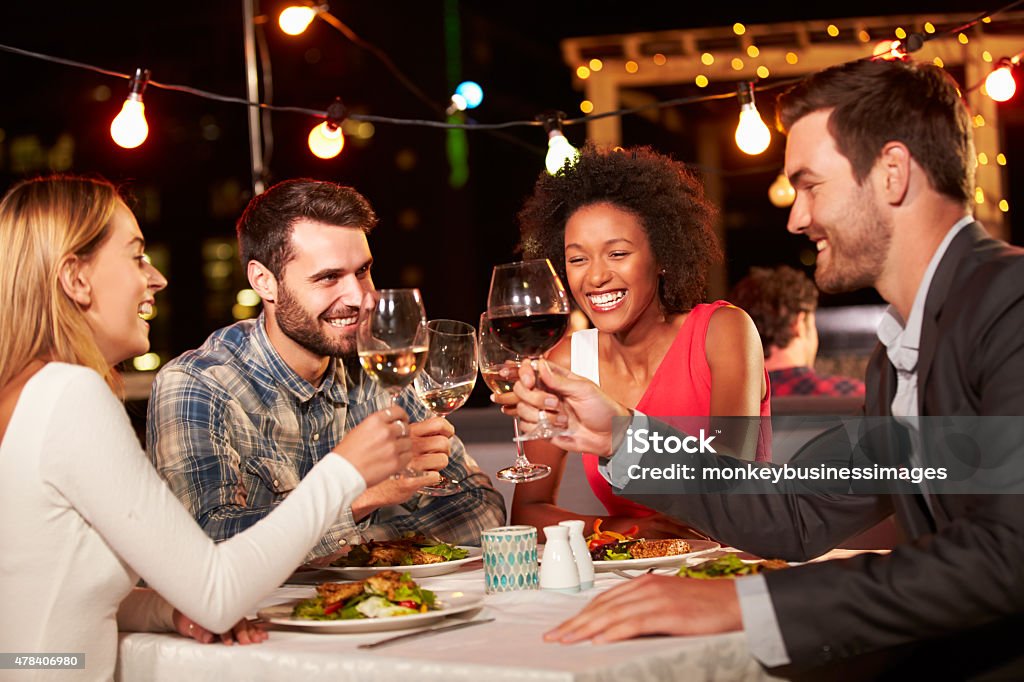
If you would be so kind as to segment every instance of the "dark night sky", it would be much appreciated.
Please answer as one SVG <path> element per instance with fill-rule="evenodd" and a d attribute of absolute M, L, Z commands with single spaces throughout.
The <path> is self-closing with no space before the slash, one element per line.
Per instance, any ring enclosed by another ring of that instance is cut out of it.
<path fill-rule="evenodd" d="M 232 240 L 233 224 L 245 202 L 250 179 L 245 108 L 152 88 L 145 93 L 151 137 L 139 150 L 124 151 L 112 144 L 106 129 L 127 94 L 126 81 L 0 52 L 0 126 L 6 139 L 0 143 L 0 189 L 20 177 L 47 171 L 65 133 L 75 141 L 71 171 L 103 174 L 135 191 L 142 226 L 151 244 L 163 245 L 170 282 L 154 332 L 154 348 L 169 356 L 197 344 L 214 328 L 230 322 L 230 304 L 242 278 L 236 266 L 231 290 L 212 293 L 203 273 L 203 244 L 210 239 Z M 342 155 L 328 162 L 313 159 L 304 138 L 316 121 L 300 114 L 276 113 L 271 116 L 274 145 L 269 164 L 271 181 L 308 175 L 354 185 L 375 204 L 382 221 L 372 238 L 377 286 L 420 285 L 431 317 L 454 317 L 473 322 L 484 305 L 491 264 L 512 259 L 516 239 L 515 212 L 543 166 L 544 136 L 540 129 L 516 129 L 499 136 L 476 131 L 468 133 L 471 177 L 467 187 L 455 191 L 446 184 L 445 133 L 439 130 L 379 124 L 373 138 L 361 146 L 350 136 Z M 749 8 L 733 3 L 520 2 L 452 1 L 460 16 L 462 75 L 483 83 L 487 96 L 473 116 L 484 123 L 531 118 L 542 110 L 561 109 L 577 116 L 581 94 L 573 89 L 570 69 L 562 62 L 559 40 L 569 36 L 832 17 L 925 12 L 979 12 L 993 7 L 977 2 L 816 3 L 814 7 L 765 2 Z M 142 3 L 25 2 L 18 0 L 0 5 L 0 42 L 128 72 L 139 66 L 152 69 L 154 79 L 243 97 L 242 1 Z M 274 103 L 322 109 L 337 95 L 354 111 L 407 118 L 431 118 L 431 111 L 396 82 L 375 57 L 356 47 L 319 20 L 300 38 L 285 37 L 272 23 L 264 31 L 272 66 Z M 444 0 L 333 3 L 331 11 L 364 38 L 382 48 L 419 87 L 440 103 L 446 100 Z M 770 217 L 760 235 L 729 240 L 731 281 L 766 254 L 794 263 L 800 247 L 781 229 L 785 213 L 771 207 L 763 194 L 770 177 L 756 179 L 756 210 Z M 667 134 L 644 122 L 627 120 L 626 143 L 660 145 Z M 34 165 L 15 165 L 11 145 L 32 135 L 38 140 Z M 284 3 L 262 0 L 262 12 L 275 17 Z M 728 179 L 739 197 L 746 197 L 742 176 Z M 583 127 L 566 130 L 573 143 L 583 142 Z M 98 86 L 109 87 L 109 99 L 96 100 Z"/>

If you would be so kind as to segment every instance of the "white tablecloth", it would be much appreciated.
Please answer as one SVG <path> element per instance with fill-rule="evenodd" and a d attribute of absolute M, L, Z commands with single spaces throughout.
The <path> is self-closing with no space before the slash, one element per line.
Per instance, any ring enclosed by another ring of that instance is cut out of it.
<path fill-rule="evenodd" d="M 596 588 L 574 595 L 531 590 L 485 596 L 483 609 L 474 618 L 495 617 L 494 622 L 405 642 L 373 650 L 358 650 L 355 646 L 401 633 L 323 634 L 271 629 L 269 640 L 261 644 L 245 646 L 204 645 L 173 634 L 132 633 L 121 635 L 117 679 L 127 682 L 225 682 L 229 680 L 378 681 L 438 682 L 527 680 L 569 682 L 595 681 L 620 682 L 675 680 L 755 680 L 770 679 L 748 652 L 743 633 L 698 637 L 654 637 L 607 645 L 580 644 L 569 646 L 542 642 L 543 633 L 580 609 L 595 594 L 625 579 L 611 574 L 598 574 Z M 481 564 L 474 563 L 451 575 L 420 579 L 424 586 L 434 589 L 484 590 Z M 280 588 L 263 606 L 312 595 L 314 588 L 288 586 Z"/>

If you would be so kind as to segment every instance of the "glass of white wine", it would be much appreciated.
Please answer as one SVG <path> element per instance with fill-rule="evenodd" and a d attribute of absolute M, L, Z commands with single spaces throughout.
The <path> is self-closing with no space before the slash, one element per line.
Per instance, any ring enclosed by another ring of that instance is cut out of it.
<path fill-rule="evenodd" d="M 518 369 L 523 358 L 513 351 L 501 344 L 491 328 L 488 313 L 482 313 L 479 325 L 479 341 L 480 371 L 486 384 L 496 395 L 511 392 L 518 377 Z M 514 463 L 496 474 L 499 479 L 515 483 L 524 483 L 546 477 L 552 472 L 548 465 L 533 463 L 526 457 L 519 431 L 518 418 L 513 418 L 514 436 L 516 455 Z"/>
<path fill-rule="evenodd" d="M 422 368 L 428 352 L 428 336 L 426 316 L 419 289 L 383 289 L 365 293 L 360 311 L 357 330 L 357 349 L 361 366 L 368 375 L 390 394 L 392 405 L 396 405 L 398 397 L 413 381 Z M 407 468 L 403 473 L 394 475 L 393 478 L 412 478 L 420 476 L 420 472 Z"/>
<path fill-rule="evenodd" d="M 426 317 L 419 289 L 382 289 L 366 293 L 360 312 L 357 331 L 357 348 L 361 366 L 367 374 L 391 395 L 392 404 L 396 404 L 398 395 L 411 384 L 422 367 L 428 352 L 428 337 Z"/>
<path fill-rule="evenodd" d="M 417 397 L 434 415 L 447 416 L 465 404 L 475 385 L 477 370 L 477 350 L 476 331 L 473 326 L 456 320 L 439 319 L 428 322 L 429 350 L 421 370 L 413 381 Z M 421 488 L 420 493 L 436 496 L 444 496 L 462 492 L 461 484 L 442 475 L 438 484 Z"/>

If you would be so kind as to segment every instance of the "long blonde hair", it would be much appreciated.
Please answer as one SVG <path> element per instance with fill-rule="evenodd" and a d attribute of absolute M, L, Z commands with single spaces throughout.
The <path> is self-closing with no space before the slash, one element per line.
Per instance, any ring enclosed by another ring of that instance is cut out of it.
<path fill-rule="evenodd" d="M 0 203 L 0 387 L 5 386 L 33 360 L 40 359 L 83 365 L 100 373 L 115 392 L 120 391 L 120 380 L 113 368 L 107 364 L 80 307 L 65 293 L 60 281 L 60 268 L 68 255 L 87 260 L 108 237 L 110 221 L 121 200 L 115 187 L 105 180 L 71 176 L 49 176 L 22 182 L 12 188 Z"/>

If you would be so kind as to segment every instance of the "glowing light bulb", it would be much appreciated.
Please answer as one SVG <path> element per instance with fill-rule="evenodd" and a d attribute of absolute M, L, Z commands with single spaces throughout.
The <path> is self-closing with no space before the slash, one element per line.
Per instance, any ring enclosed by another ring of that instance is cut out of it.
<path fill-rule="evenodd" d="M 985 80 L 985 89 L 990 98 L 998 102 L 1004 102 L 1012 98 L 1016 90 L 1016 85 L 1009 62 L 1001 62 L 1001 65 L 990 73 Z"/>
<path fill-rule="evenodd" d="M 895 60 L 901 58 L 900 47 L 902 43 L 898 40 L 886 40 L 877 43 L 873 49 L 873 56 L 887 60 Z"/>
<path fill-rule="evenodd" d="M 552 130 L 549 135 L 548 151 L 545 158 L 545 165 L 548 173 L 553 175 L 563 168 L 567 161 L 572 162 L 578 157 L 578 151 L 567 139 L 564 135 L 561 130 Z"/>
<path fill-rule="evenodd" d="M 776 207 L 783 208 L 791 206 L 795 200 L 796 192 L 784 172 L 781 172 L 769 188 L 768 194 L 770 202 Z"/>
<path fill-rule="evenodd" d="M 738 93 L 741 109 L 738 125 L 735 134 L 735 140 L 740 150 L 749 155 L 756 155 L 762 153 L 769 146 L 771 138 L 770 131 L 763 121 L 755 106 L 753 89 L 751 83 L 741 83 L 738 87 Z"/>
<path fill-rule="evenodd" d="M 126 99 L 120 112 L 112 121 L 110 131 L 114 142 L 123 148 L 132 149 L 141 145 L 148 136 L 148 125 L 144 113 L 144 105 L 140 97 L 133 94 Z"/>
<path fill-rule="evenodd" d="M 455 93 L 465 99 L 467 109 L 473 109 L 479 106 L 484 98 L 484 94 L 481 86 L 477 82 L 467 80 L 459 84 L 455 89 Z"/>
<path fill-rule="evenodd" d="M 279 25 L 282 31 L 289 35 L 298 35 L 304 32 L 308 27 L 316 16 L 316 11 L 314 8 L 305 6 L 290 6 L 283 10 L 279 16 Z"/>
<path fill-rule="evenodd" d="M 145 115 L 145 109 L 142 97 L 145 88 L 148 82 L 150 71 L 137 68 L 135 76 L 130 81 L 130 92 L 120 112 L 113 120 L 110 127 L 111 136 L 115 143 L 126 149 L 133 149 L 139 146 L 147 139 L 149 130 Z"/>
<path fill-rule="evenodd" d="M 340 153 L 344 145 L 344 136 L 341 127 L 328 121 L 324 121 L 312 129 L 308 137 L 308 144 L 312 153 L 319 158 L 324 159 L 334 158 Z"/>

